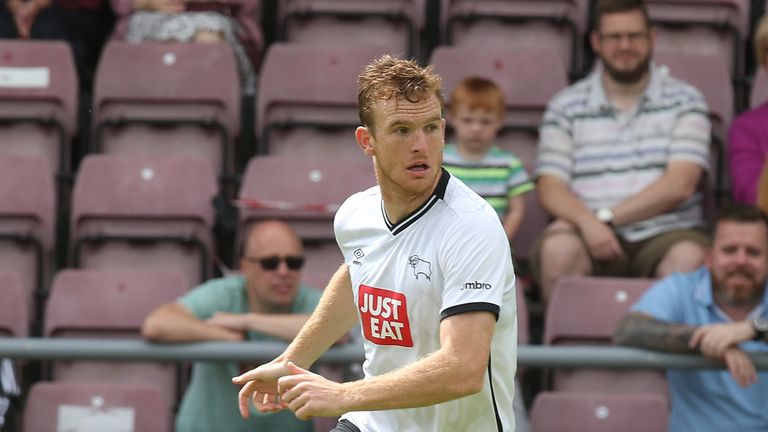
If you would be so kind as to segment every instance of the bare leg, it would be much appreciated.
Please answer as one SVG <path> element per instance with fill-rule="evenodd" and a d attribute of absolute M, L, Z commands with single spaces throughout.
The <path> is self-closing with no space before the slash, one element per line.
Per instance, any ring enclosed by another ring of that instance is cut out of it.
<path fill-rule="evenodd" d="M 587 275 L 591 273 L 592 267 L 589 254 L 585 246 L 577 234 L 570 225 L 561 221 L 556 221 L 547 228 L 542 244 L 539 260 L 541 289 L 542 298 L 546 305 L 551 297 L 553 289 L 560 277 L 568 275 Z"/>
<path fill-rule="evenodd" d="M 195 34 L 194 41 L 198 43 L 218 43 L 223 41 L 223 37 L 222 33 L 216 31 L 200 30 Z"/>
<path fill-rule="evenodd" d="M 704 264 L 706 252 L 706 248 L 698 243 L 688 240 L 683 240 L 676 243 L 668 249 L 659 263 L 655 272 L 657 277 L 665 277 L 674 272 L 689 272 L 694 270 Z"/>

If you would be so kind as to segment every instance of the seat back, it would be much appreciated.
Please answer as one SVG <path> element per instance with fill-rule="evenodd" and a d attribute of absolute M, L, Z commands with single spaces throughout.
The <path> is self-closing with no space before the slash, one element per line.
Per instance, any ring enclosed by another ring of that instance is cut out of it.
<path fill-rule="evenodd" d="M 35 311 L 36 297 L 41 300 L 44 284 L 49 274 L 48 268 L 54 248 L 55 206 L 55 197 L 53 177 L 46 162 L 41 156 L 9 155 L 0 155 L 0 215 L 0 271 L 6 271 L 15 274 L 27 308 L 27 316 L 30 320 L 39 319 Z"/>
<path fill-rule="evenodd" d="M 0 337 L 27 337 L 29 324 L 28 317 L 27 300 L 24 296 L 17 275 L 14 273 L 6 271 L 0 271 L 0 298 L 3 298 L 0 302 Z"/>
<path fill-rule="evenodd" d="M 71 221 L 72 257 L 74 267 L 94 269 L 158 269 L 173 268 L 182 271 L 190 284 L 197 284 L 207 279 L 210 274 L 215 250 L 212 235 L 214 212 L 212 201 L 217 191 L 216 179 L 210 163 L 205 159 L 186 157 L 129 157 L 109 155 L 90 155 L 83 160 L 75 183 Z"/>
<path fill-rule="evenodd" d="M 523 47 L 553 50 L 571 72 L 580 70 L 582 59 L 582 42 L 587 26 L 587 16 L 589 0 L 541 0 L 537 1 L 509 0 L 441 0 L 441 22 L 442 44 L 460 46 L 466 45 L 487 47 L 491 45 L 499 45 L 507 47 Z"/>
<path fill-rule="evenodd" d="M 661 396 L 645 394 L 625 395 L 589 393 L 542 392 L 537 396 L 532 408 L 530 420 L 532 430 L 538 432 L 613 432 L 617 431 L 628 432 L 665 432 L 668 428 L 668 408 L 665 400 Z"/>
<path fill-rule="evenodd" d="M 52 338 L 140 338 L 140 329 L 145 318 L 158 306 L 173 302 L 187 292 L 189 285 L 181 273 L 174 271 L 119 271 L 65 270 L 58 273 L 54 279 L 46 310 L 44 336 Z M 55 381 L 68 382 L 84 382 L 93 381 L 119 383 L 138 382 L 155 385 L 163 392 L 164 399 L 171 403 L 176 400 L 179 387 L 177 364 L 170 362 L 110 362 L 88 361 L 60 361 L 52 363 L 52 377 Z"/>
<path fill-rule="evenodd" d="M 70 171 L 70 141 L 77 131 L 77 110 L 78 82 L 71 49 L 65 41 L 23 41 L 1 40 L 0 45 L 0 153 L 11 153 L 43 156 L 49 165 L 48 172 L 66 174 Z"/>
<path fill-rule="evenodd" d="M 756 72 L 751 91 L 750 100 L 750 105 L 753 109 L 768 101 L 768 72 L 763 68 L 758 68 Z"/>
<path fill-rule="evenodd" d="M 256 132 L 261 154 L 289 155 L 300 154 L 308 158 L 323 157 L 341 158 L 347 156 L 360 159 L 361 152 L 355 141 L 354 131 L 359 124 L 357 92 L 359 75 L 370 61 L 387 52 L 386 48 L 378 45 L 334 46 L 314 46 L 301 44 L 275 43 L 270 46 L 265 59 L 259 84 L 256 121 L 257 125 Z"/>
<path fill-rule="evenodd" d="M 347 46 L 361 44 L 375 44 L 383 46 L 394 55 L 401 55 L 412 57 L 419 55 L 419 46 L 426 22 L 426 0 L 279 0 L 278 5 L 278 31 L 280 40 L 296 43 L 330 46 Z"/>
<path fill-rule="evenodd" d="M 133 44 L 113 41 L 108 43 L 102 54 L 95 79 L 93 109 L 93 149 L 98 152 L 135 155 L 186 155 L 204 157 L 222 174 L 233 172 L 235 138 L 240 133 L 240 86 L 234 53 L 227 45 L 191 43 L 151 43 Z"/>
<path fill-rule="evenodd" d="M 40 382 L 32 386 L 28 398 L 23 420 L 24 432 L 54 432 L 68 430 L 105 430 L 140 432 L 166 432 L 171 430 L 171 420 L 169 411 L 165 409 L 168 403 L 157 388 L 143 384 L 121 383 L 62 383 Z"/>

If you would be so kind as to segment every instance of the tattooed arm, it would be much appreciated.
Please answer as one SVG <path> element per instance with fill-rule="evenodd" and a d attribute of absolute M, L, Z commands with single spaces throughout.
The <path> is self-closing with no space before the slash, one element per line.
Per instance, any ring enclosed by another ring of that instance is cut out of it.
<path fill-rule="evenodd" d="M 613 337 L 614 344 L 674 353 L 693 353 L 698 351 L 689 347 L 689 343 L 696 329 L 694 326 L 663 321 L 641 312 L 630 312 L 619 323 Z"/>

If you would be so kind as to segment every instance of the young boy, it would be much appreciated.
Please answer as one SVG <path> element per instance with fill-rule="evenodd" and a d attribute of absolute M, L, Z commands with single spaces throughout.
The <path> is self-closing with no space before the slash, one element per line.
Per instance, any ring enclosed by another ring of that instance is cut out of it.
<path fill-rule="evenodd" d="M 457 85 L 451 95 L 448 119 L 455 132 L 455 144 L 445 145 L 443 163 L 447 170 L 488 201 L 500 216 L 507 238 L 511 240 L 520 227 L 524 216 L 525 204 L 523 194 L 533 189 L 534 185 L 520 160 L 516 156 L 493 145 L 505 115 L 505 105 L 504 96 L 500 88 L 490 80 L 478 77 L 469 77 Z"/>

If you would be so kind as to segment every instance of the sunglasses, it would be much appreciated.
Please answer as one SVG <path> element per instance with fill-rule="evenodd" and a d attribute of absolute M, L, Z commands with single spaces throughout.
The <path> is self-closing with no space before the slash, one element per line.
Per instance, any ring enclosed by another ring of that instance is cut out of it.
<path fill-rule="evenodd" d="M 284 261 L 289 269 L 295 271 L 302 268 L 305 260 L 305 258 L 301 256 L 288 256 L 284 257 L 274 256 L 270 256 L 261 258 L 250 257 L 246 257 L 247 260 L 251 262 L 258 262 L 263 269 L 269 271 L 273 271 L 277 269 L 282 261 Z"/>

